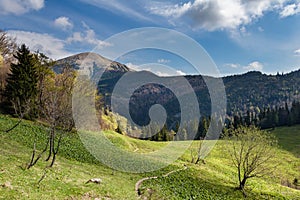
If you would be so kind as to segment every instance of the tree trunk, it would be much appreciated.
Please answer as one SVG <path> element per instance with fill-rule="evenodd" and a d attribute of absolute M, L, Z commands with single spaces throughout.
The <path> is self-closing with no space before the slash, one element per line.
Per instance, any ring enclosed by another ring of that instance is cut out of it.
<path fill-rule="evenodd" d="M 29 169 L 35 165 L 46 151 L 47 151 L 49 144 L 49 138 L 47 142 L 47 143 L 43 151 L 39 154 L 35 160 L 34 161 L 36 150 L 36 145 L 34 142 L 34 147 L 32 155 L 32 158 L 30 164 L 29 164 L 27 169 Z"/>
<path fill-rule="evenodd" d="M 198 164 L 201 160 L 202 162 L 202 164 L 206 164 L 205 160 L 204 159 L 200 159 L 200 157 L 197 157 L 197 159 L 195 163 L 196 164 Z"/>
<path fill-rule="evenodd" d="M 56 153 L 53 153 L 52 161 L 50 165 L 49 166 L 49 167 L 53 167 L 54 164 L 56 159 Z"/>
<path fill-rule="evenodd" d="M 60 134 L 60 136 L 57 142 L 56 150 L 53 144 L 53 150 L 52 148 L 53 152 L 52 151 L 53 154 L 52 161 L 50 165 L 48 166 L 51 167 L 54 165 L 56 159 L 56 155 L 57 155 L 59 150 L 62 138 L 62 134 Z"/>
<path fill-rule="evenodd" d="M 20 120 L 19 118 L 19 121 L 13 126 L 7 130 L 3 131 L 6 133 L 8 133 L 15 129 L 22 121 L 22 117 Z"/>
<path fill-rule="evenodd" d="M 54 152 L 54 137 L 55 137 L 54 133 L 55 135 L 54 128 L 53 126 L 50 131 L 50 134 L 49 139 L 50 143 L 49 154 L 46 160 L 47 161 L 49 161 L 52 155 L 52 152 Z"/>
<path fill-rule="evenodd" d="M 34 142 L 33 150 L 31 160 L 27 167 L 27 169 L 30 169 L 33 165 L 34 160 L 36 151 L 36 142 Z"/>
<path fill-rule="evenodd" d="M 240 190 L 244 190 L 245 185 L 247 180 L 247 177 L 245 177 L 241 180 L 243 181 L 240 181 L 240 187 L 239 188 Z"/>

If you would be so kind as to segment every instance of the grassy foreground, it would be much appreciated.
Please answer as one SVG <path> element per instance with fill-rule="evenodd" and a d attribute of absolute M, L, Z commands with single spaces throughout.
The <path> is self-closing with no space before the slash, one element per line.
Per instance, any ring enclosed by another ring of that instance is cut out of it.
<path fill-rule="evenodd" d="M 190 163 L 190 150 L 186 151 L 184 155 L 171 165 L 159 171 L 145 174 L 137 174 L 118 172 L 103 165 L 87 152 L 76 133 L 69 134 L 65 137 L 56 163 L 53 168 L 45 170 L 46 163 L 42 161 L 28 171 L 24 169 L 30 159 L 33 141 L 36 134 L 37 148 L 42 149 L 46 136 L 47 128 L 31 122 L 24 122 L 17 128 L 8 134 L 0 132 L 0 199 L 127 199 L 138 199 L 135 190 L 135 184 L 139 179 L 150 176 L 160 176 L 176 169 L 181 169 L 184 165 L 189 166 L 187 170 L 174 173 L 169 176 L 145 181 L 142 185 L 143 198 L 151 197 L 151 199 L 245 199 L 240 191 L 235 190 L 237 179 L 234 169 L 224 150 L 227 146 L 227 141 L 219 141 L 206 160 L 206 164 L 195 165 Z M 300 191 L 284 186 L 293 182 L 294 178 L 300 179 L 300 169 L 299 148 L 299 140 L 300 131 L 299 127 L 275 129 L 274 133 L 279 137 L 279 144 L 283 147 L 276 150 L 276 161 L 279 165 L 277 170 L 269 177 L 250 180 L 247 187 L 248 199 L 299 199 Z M 106 135 L 116 146 L 129 151 L 145 152 L 154 151 L 165 146 L 165 143 L 152 142 L 135 140 L 112 132 L 107 132 Z M 14 124 L 16 120 L 0 115 L 0 129 L 4 130 Z M 104 182 L 99 185 L 85 182 L 92 178 L 101 178 Z M 46 173 L 45 179 L 38 185 L 38 181 Z M 191 149 L 196 148 L 199 142 L 194 142 Z M 287 134 L 282 136 L 281 131 Z"/>

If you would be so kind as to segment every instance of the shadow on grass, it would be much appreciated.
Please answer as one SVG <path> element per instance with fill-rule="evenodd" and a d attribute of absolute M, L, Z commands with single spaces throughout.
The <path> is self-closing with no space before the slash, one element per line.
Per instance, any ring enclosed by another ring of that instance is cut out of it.
<path fill-rule="evenodd" d="M 200 177 L 196 177 L 192 169 L 188 169 L 179 173 L 173 174 L 167 177 L 161 178 L 145 181 L 141 189 L 142 189 L 143 196 L 149 198 L 151 195 L 151 199 L 215 199 L 226 200 L 239 199 L 245 199 L 243 193 L 234 186 L 230 187 L 224 183 L 217 182 L 212 182 L 208 180 L 205 180 Z M 274 196 L 273 194 L 269 194 L 260 192 L 258 193 L 254 191 L 250 189 L 246 189 L 247 199 L 267 199 L 284 198 L 281 196 Z"/>
<path fill-rule="evenodd" d="M 271 131 L 276 137 L 278 140 L 278 146 L 284 150 L 291 152 L 293 154 L 298 158 L 300 158 L 300 125 L 294 125 L 296 126 L 278 127 Z"/>

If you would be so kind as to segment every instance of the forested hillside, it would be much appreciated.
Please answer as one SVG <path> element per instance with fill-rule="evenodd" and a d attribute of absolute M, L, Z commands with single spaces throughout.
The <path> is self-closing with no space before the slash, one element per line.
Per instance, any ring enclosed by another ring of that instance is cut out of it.
<path fill-rule="evenodd" d="M 227 114 L 232 115 L 236 112 L 241 112 L 245 114 L 248 110 L 254 109 L 273 108 L 283 106 L 287 103 L 290 108 L 293 101 L 298 101 L 300 98 L 300 70 L 285 74 L 267 75 L 260 72 L 253 71 L 245 74 L 223 77 L 223 80 L 227 96 Z M 99 91 L 108 98 L 106 102 L 108 105 L 110 100 L 109 95 L 111 94 L 116 83 L 123 74 L 131 70 L 126 66 L 119 63 L 110 61 L 98 55 L 86 53 L 72 56 L 58 61 L 56 65 L 56 70 L 64 66 L 69 65 L 76 69 L 83 67 L 99 81 Z M 169 89 L 157 84 L 149 84 L 139 87 L 132 96 L 132 109 L 133 115 L 138 115 L 138 109 L 134 107 L 146 108 L 155 103 L 160 103 L 166 106 L 170 113 L 174 114 L 178 113 L 178 105 L 174 95 Z M 193 76 L 185 76 L 195 91 L 199 101 L 200 109 L 204 114 L 208 115 L 210 110 L 210 100 L 208 91 L 204 80 L 201 75 Z M 102 77 L 96 77 L 98 70 L 105 67 L 106 69 Z M 143 76 L 156 76 L 149 72 L 135 72 Z M 163 77 L 169 82 L 176 82 L 177 77 Z M 84 59 L 87 58 L 88 62 Z M 141 123 L 145 123 L 143 120 Z"/>
<path fill-rule="evenodd" d="M 267 128 L 278 126 L 297 124 L 300 122 L 300 112 L 298 108 L 298 103 L 300 99 L 300 70 L 285 74 L 267 75 L 260 72 L 254 71 L 239 75 L 228 76 L 222 78 L 225 87 L 227 100 L 227 117 L 226 121 L 221 123 L 239 125 L 248 125 L 252 124 Z M 137 72 L 119 63 L 110 61 L 96 54 L 90 54 L 86 53 L 72 56 L 58 61 L 55 68 L 56 70 L 68 65 L 78 70 L 83 70 L 97 81 L 99 94 L 104 97 L 103 102 L 110 109 L 111 95 L 117 83 L 124 74 L 128 72 L 141 79 L 150 77 L 171 84 L 175 84 L 181 77 L 159 77 L 149 71 Z M 141 86 L 135 90 L 130 99 L 130 113 L 133 120 L 138 124 L 142 126 L 147 125 L 150 120 L 148 113 L 152 105 L 157 104 L 163 105 L 167 112 L 167 121 L 168 129 L 175 129 L 176 122 L 180 123 L 180 108 L 178 100 L 174 93 L 168 88 L 160 84 L 150 83 Z M 189 75 L 185 77 L 193 88 L 198 100 L 202 117 L 206 117 L 211 115 L 211 99 L 205 81 L 217 79 L 212 77 L 203 77 L 200 75 Z M 135 86 L 135 81 L 128 81 L 126 87 L 131 88 Z M 180 85 L 176 85 L 177 89 L 183 91 Z M 197 135 L 205 135 L 203 132 Z M 182 95 L 188 95 L 183 92 Z"/>

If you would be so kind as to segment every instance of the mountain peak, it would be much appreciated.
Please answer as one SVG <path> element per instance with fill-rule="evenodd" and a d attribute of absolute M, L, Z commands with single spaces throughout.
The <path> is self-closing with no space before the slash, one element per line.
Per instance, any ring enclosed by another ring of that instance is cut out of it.
<path fill-rule="evenodd" d="M 108 71 L 112 71 L 125 73 L 133 70 L 130 70 L 127 66 L 115 61 L 113 61 L 102 56 L 96 53 L 90 52 L 83 52 L 85 53 L 81 53 L 64 58 L 57 61 L 55 66 L 54 69 L 55 72 L 60 73 L 64 67 L 68 65 L 77 70 L 80 70 L 90 75 L 96 71 L 103 70 Z"/>

